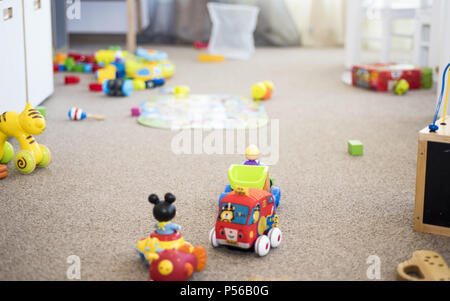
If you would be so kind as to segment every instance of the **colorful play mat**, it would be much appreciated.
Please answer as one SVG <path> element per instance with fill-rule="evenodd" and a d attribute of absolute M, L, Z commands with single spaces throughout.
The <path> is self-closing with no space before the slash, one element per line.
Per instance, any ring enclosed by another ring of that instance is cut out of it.
<path fill-rule="evenodd" d="M 234 95 L 218 94 L 216 95 L 191 95 L 181 98 L 174 95 L 165 95 L 155 96 L 142 103 L 142 113 L 138 120 L 139 123 L 146 126 L 165 129 L 245 129 L 262 127 L 268 123 L 268 117 L 264 107 L 260 102 L 256 102 L 250 99 Z"/>

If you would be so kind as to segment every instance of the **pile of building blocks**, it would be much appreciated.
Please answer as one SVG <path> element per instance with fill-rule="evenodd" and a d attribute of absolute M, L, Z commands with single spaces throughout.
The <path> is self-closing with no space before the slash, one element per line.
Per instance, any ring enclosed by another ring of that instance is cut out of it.
<path fill-rule="evenodd" d="M 422 68 L 411 65 L 385 64 L 372 64 L 370 65 L 360 65 L 352 67 L 352 85 L 358 87 L 374 90 L 380 92 L 393 91 L 395 82 L 404 79 L 409 83 L 409 90 L 426 89 L 431 89 L 433 82 L 433 72 L 431 68 Z"/>
<path fill-rule="evenodd" d="M 54 56 L 54 72 L 61 72 L 90 73 L 95 74 L 97 81 L 89 85 L 89 89 L 93 92 L 104 91 L 106 95 L 111 95 L 111 89 L 105 90 L 105 81 L 111 81 L 121 80 L 124 82 L 130 80 L 134 81 L 132 85 L 127 85 L 127 93 L 112 93 L 115 95 L 129 95 L 128 90 L 131 86 L 135 90 L 141 90 L 153 88 L 161 86 L 165 84 L 165 80 L 173 76 L 175 70 L 175 66 L 168 58 L 167 54 L 161 51 L 151 50 L 141 48 L 137 50 L 135 55 L 123 50 L 119 47 L 115 46 L 109 48 L 99 50 L 93 54 L 88 55 L 70 52 L 67 54 L 59 53 Z M 65 84 L 75 84 L 79 82 L 79 77 L 75 76 L 65 76 Z"/>

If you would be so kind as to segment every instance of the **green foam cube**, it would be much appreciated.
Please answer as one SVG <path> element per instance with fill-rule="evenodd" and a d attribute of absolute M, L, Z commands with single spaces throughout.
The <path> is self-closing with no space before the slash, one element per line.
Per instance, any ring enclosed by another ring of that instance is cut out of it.
<path fill-rule="evenodd" d="M 349 140 L 348 143 L 348 152 L 353 156 L 362 156 L 363 154 L 363 145 L 361 141 L 357 140 Z"/>

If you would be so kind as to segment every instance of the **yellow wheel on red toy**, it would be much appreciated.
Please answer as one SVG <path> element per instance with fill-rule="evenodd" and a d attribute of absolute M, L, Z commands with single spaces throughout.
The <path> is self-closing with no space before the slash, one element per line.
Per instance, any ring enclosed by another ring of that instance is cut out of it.
<path fill-rule="evenodd" d="M 49 150 L 46 146 L 42 145 L 39 145 L 41 151 L 43 156 L 41 162 L 36 166 L 41 167 L 46 167 L 50 164 L 51 160 L 51 154 Z"/>
<path fill-rule="evenodd" d="M 30 174 L 34 171 L 36 167 L 36 163 L 34 157 L 31 152 L 30 152 L 26 150 L 21 150 L 16 154 L 15 159 L 15 165 L 18 171 L 23 174 Z"/>

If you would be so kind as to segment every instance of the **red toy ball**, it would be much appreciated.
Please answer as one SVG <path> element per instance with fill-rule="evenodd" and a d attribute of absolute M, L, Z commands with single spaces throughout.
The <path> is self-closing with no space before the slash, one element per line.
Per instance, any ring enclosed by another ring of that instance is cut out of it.
<path fill-rule="evenodd" d="M 80 78 L 77 76 L 65 76 L 65 83 L 66 85 L 77 84 L 80 82 Z"/>

